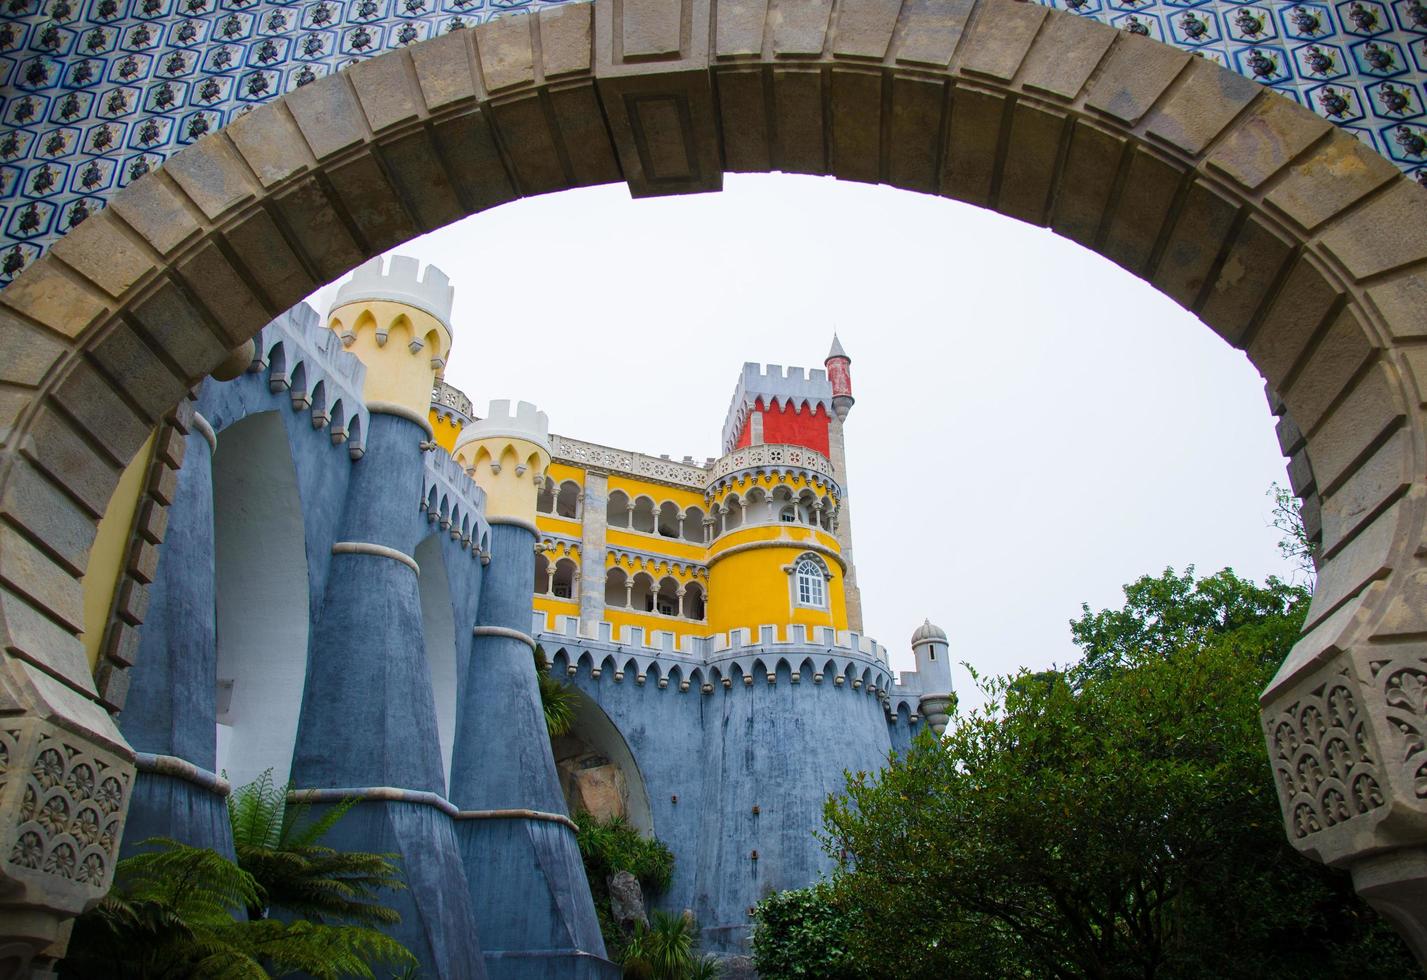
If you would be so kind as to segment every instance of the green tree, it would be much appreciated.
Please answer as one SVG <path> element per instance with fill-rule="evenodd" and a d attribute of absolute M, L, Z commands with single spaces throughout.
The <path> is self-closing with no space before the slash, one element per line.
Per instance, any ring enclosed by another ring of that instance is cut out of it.
<path fill-rule="evenodd" d="M 1128 585 L 1125 608 L 1085 614 L 1072 628 L 1086 660 L 1065 671 L 986 680 L 987 706 L 957 719 L 941 741 L 925 735 L 880 775 L 850 774 L 846 792 L 826 806 L 824 843 L 841 864 L 834 885 L 837 901 L 858 923 L 848 934 L 857 961 L 874 977 L 909 972 L 967 977 L 1401 977 L 1416 969 L 1401 942 L 1353 892 L 1346 876 L 1299 857 L 1285 838 L 1258 717 L 1257 695 L 1282 660 L 1302 623 L 1306 592 L 1273 580 L 1260 587 L 1226 570 L 1202 580 L 1169 572 Z"/>
<path fill-rule="evenodd" d="M 378 931 L 361 926 L 266 919 L 249 921 L 241 918 L 246 908 L 263 903 L 262 888 L 252 876 L 214 851 L 158 838 L 145 844 L 152 847 L 117 863 L 114 887 L 98 906 L 76 919 L 68 956 L 61 966 L 62 976 L 79 980 L 185 980 L 194 976 L 222 980 L 265 980 L 269 977 L 302 974 L 325 980 L 351 976 L 373 978 L 372 964 L 401 969 L 415 965 L 415 958 L 399 944 Z"/>
<path fill-rule="evenodd" d="M 870 975 L 858 966 L 848 947 L 848 936 L 857 926 L 855 918 L 839 904 L 830 883 L 820 882 L 807 888 L 775 893 L 763 899 L 755 908 L 755 929 L 752 940 L 753 960 L 761 980 L 860 980 Z"/>
<path fill-rule="evenodd" d="M 357 801 L 344 800 L 314 818 L 307 803 L 288 803 L 289 786 L 274 786 L 270 769 L 258 779 L 234 791 L 227 800 L 238 866 L 254 878 L 260 889 L 261 902 L 247 906 L 250 919 L 265 919 L 270 907 L 280 908 L 291 915 L 319 922 L 345 922 L 373 926 L 400 922 L 399 913 L 377 901 L 382 891 L 405 889 L 393 855 L 336 850 L 320 842 Z"/>

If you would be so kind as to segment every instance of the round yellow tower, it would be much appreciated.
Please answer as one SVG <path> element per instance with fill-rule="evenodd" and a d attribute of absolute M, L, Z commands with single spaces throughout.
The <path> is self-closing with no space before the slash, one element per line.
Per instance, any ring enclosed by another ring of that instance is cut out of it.
<path fill-rule="evenodd" d="M 742 627 L 756 631 L 762 625 L 796 624 L 845 630 L 848 626 L 843 562 L 836 533 L 841 492 L 832 475 L 832 463 L 820 453 L 801 446 L 760 444 L 736 450 L 715 463 L 708 495 L 711 519 L 709 556 L 708 623 L 714 633 Z"/>
<path fill-rule="evenodd" d="M 443 375 L 452 344 L 451 311 L 454 290 L 444 272 L 430 264 L 421 277 L 418 259 L 393 255 L 386 269 L 380 256 L 360 266 L 340 288 L 327 318 L 328 325 L 366 366 L 364 397 L 370 410 L 410 416 L 428 428 L 433 386 Z"/>
<path fill-rule="evenodd" d="M 486 494 L 486 514 L 491 523 L 521 524 L 537 534 L 535 523 L 538 495 L 550 462 L 548 418 L 531 403 L 520 401 L 512 414 L 509 400 L 494 400 L 485 418 L 466 424 L 457 438 L 452 455 Z"/>

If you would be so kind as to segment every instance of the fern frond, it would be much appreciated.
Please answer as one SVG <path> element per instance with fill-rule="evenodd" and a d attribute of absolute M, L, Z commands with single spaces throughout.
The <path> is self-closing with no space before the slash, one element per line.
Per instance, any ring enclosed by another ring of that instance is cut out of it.
<path fill-rule="evenodd" d="M 287 787 L 277 788 L 273 786 L 273 774 L 271 768 L 262 773 L 258 779 L 231 792 L 227 802 L 235 842 L 254 847 L 275 847 L 279 845 L 286 806 Z"/>

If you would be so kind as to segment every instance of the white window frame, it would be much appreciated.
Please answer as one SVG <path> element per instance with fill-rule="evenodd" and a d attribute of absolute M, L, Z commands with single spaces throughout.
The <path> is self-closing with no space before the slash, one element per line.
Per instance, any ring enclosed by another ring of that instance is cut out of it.
<path fill-rule="evenodd" d="M 788 569 L 792 602 L 795 607 L 823 610 L 830 609 L 830 591 L 829 584 L 831 577 L 824 562 L 812 553 L 805 553 L 797 557 Z M 804 584 L 808 586 L 806 593 L 810 598 L 805 599 Z"/>

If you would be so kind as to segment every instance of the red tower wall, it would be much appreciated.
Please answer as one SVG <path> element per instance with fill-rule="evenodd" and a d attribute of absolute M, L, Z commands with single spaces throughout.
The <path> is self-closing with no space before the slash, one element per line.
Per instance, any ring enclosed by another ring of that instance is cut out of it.
<path fill-rule="evenodd" d="M 785 444 L 801 446 L 815 450 L 825 456 L 829 454 L 829 428 L 830 418 L 822 404 L 812 409 L 806 408 L 806 404 L 797 406 L 776 403 L 771 407 L 766 407 L 762 398 L 758 398 L 743 422 L 735 448 L 742 448 L 751 444 L 753 414 L 761 413 L 763 417 L 763 442 L 767 444 Z"/>

